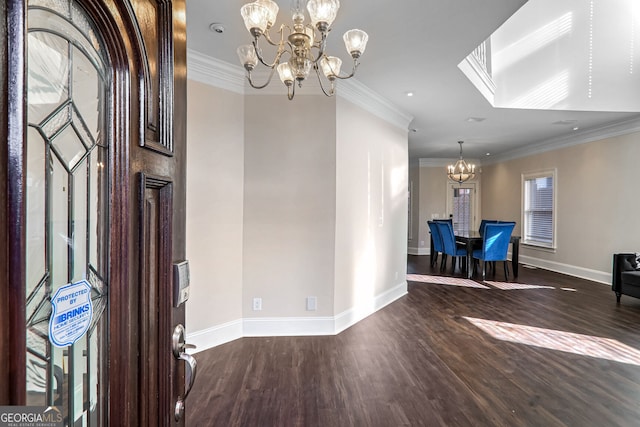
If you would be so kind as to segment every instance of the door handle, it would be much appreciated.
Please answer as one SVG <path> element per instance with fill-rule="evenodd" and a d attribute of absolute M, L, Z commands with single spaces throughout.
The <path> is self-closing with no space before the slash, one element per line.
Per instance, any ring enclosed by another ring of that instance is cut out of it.
<path fill-rule="evenodd" d="M 195 358 L 184 351 L 188 349 L 195 349 L 197 346 L 185 343 L 185 330 L 183 324 L 178 324 L 174 330 L 172 340 L 173 354 L 176 359 L 184 361 L 187 367 L 187 371 L 185 374 L 185 392 L 184 396 L 178 398 L 175 406 L 174 415 L 177 422 L 184 416 L 185 407 L 184 403 L 190 392 L 195 381 L 197 370 L 197 363 Z"/>
<path fill-rule="evenodd" d="M 185 394 L 182 400 L 186 400 L 194 384 L 196 376 L 197 370 L 197 364 L 196 359 L 192 356 L 186 353 L 182 353 L 179 359 L 185 361 L 188 368 L 188 374 L 185 375 L 186 379 L 185 384 Z"/>

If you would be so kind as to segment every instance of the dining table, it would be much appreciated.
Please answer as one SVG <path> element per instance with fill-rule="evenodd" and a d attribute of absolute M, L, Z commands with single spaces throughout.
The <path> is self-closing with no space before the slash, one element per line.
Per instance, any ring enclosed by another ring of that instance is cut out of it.
<path fill-rule="evenodd" d="M 456 242 L 466 245 L 467 257 L 467 276 L 470 280 L 472 276 L 473 254 L 473 250 L 476 249 L 482 248 L 483 236 L 476 230 L 458 230 L 454 232 Z M 511 234 L 510 242 L 512 245 L 512 260 L 511 260 L 514 277 L 518 277 L 518 264 L 519 252 L 520 236 Z"/>

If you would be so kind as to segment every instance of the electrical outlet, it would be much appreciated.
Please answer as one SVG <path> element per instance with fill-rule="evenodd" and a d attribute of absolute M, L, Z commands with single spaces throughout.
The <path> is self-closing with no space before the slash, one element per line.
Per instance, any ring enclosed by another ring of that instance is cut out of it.
<path fill-rule="evenodd" d="M 309 296 L 306 300 L 306 310 L 309 311 L 313 311 L 317 310 L 317 297 L 313 296 Z"/>
<path fill-rule="evenodd" d="M 258 311 L 262 310 L 262 299 L 260 298 L 253 298 L 253 309 L 254 311 Z"/>

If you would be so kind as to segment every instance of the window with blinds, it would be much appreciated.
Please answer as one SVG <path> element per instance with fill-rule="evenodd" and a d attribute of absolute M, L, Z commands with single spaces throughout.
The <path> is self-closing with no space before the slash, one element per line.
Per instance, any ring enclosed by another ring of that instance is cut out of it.
<path fill-rule="evenodd" d="M 554 239 L 555 233 L 555 193 L 555 171 L 548 171 L 543 173 L 523 175 L 523 243 L 542 247 L 555 248 L 555 243 Z"/>

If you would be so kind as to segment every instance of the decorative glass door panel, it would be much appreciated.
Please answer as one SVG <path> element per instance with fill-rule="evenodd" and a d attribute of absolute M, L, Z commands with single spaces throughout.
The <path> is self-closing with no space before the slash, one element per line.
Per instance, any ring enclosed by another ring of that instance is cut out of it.
<path fill-rule="evenodd" d="M 475 183 L 467 183 L 465 184 L 449 184 L 447 196 L 447 212 L 452 220 L 454 231 L 466 231 L 475 229 L 476 206 L 475 199 Z"/>
<path fill-rule="evenodd" d="M 66 425 L 103 425 L 106 418 L 108 326 L 106 313 L 108 296 L 109 161 L 109 133 L 106 127 L 110 75 L 104 48 L 85 12 L 72 0 L 29 0 L 27 44 L 28 70 L 26 229 L 27 237 L 26 293 L 27 357 L 27 405 L 59 406 L 64 416 Z M 93 313 L 87 332 L 70 346 L 62 347 L 53 345 L 49 337 L 49 323 L 52 312 L 52 296 L 63 286 L 83 280 L 89 284 Z"/>

